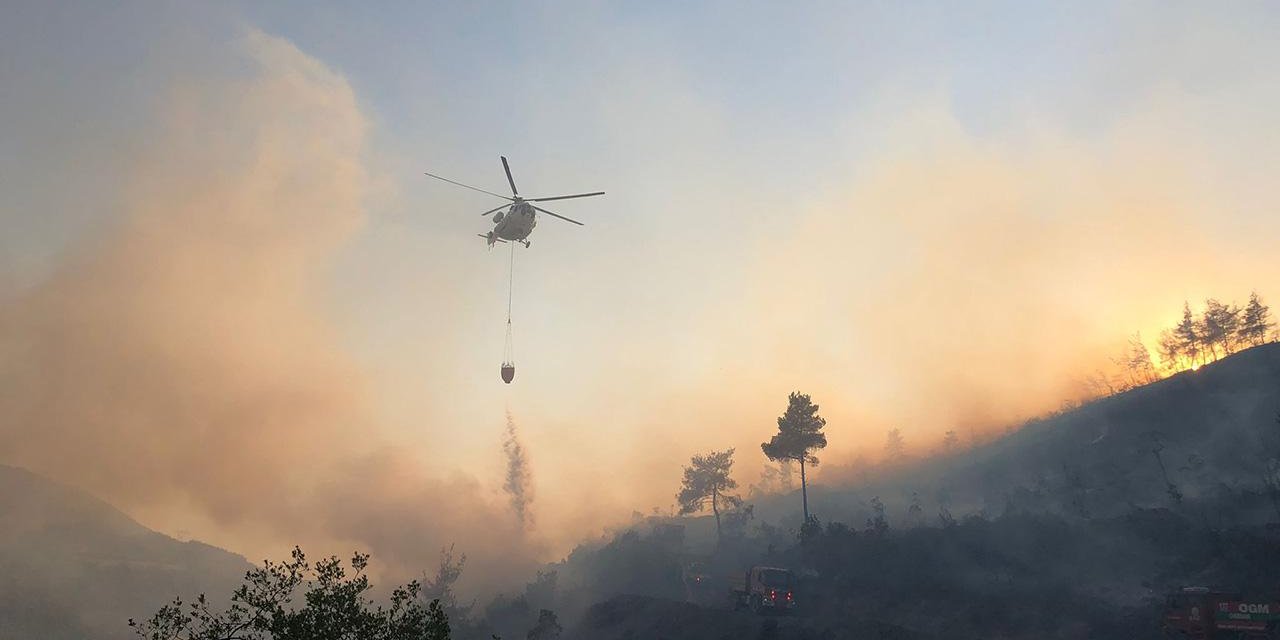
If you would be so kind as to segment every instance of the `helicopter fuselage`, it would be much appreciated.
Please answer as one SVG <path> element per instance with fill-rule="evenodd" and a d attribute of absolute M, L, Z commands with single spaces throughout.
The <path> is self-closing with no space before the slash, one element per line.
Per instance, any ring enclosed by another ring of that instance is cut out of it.
<path fill-rule="evenodd" d="M 583 223 L 532 204 L 535 202 L 558 201 L 604 195 L 604 191 L 532 198 L 527 199 L 519 195 L 506 158 L 501 156 L 502 165 L 513 195 L 506 196 L 429 173 L 425 173 L 430 177 L 475 191 L 506 200 L 511 202 L 510 206 L 504 205 L 487 210 L 482 215 L 486 216 L 493 215 L 494 228 L 486 234 L 476 234 L 486 239 L 490 248 L 496 243 L 519 242 L 528 247 L 530 243 L 528 238 L 536 225 L 536 214 L 540 212 L 582 227 Z"/>
<path fill-rule="evenodd" d="M 536 224 L 536 212 L 531 205 L 525 202 L 517 202 L 497 221 L 493 231 L 494 236 L 501 239 L 511 241 L 524 241 L 532 232 Z"/>

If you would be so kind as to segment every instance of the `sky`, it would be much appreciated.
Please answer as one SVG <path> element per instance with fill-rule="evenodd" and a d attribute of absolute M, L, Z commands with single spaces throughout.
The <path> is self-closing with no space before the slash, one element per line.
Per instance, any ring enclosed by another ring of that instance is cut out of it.
<path fill-rule="evenodd" d="M 1273 3 L 963 3 L 389 3 L 12 3 L 0 28 L 0 460 L 88 489 L 156 529 L 264 557 L 301 542 L 336 551 L 366 547 L 391 568 L 432 566 L 438 548 L 457 542 L 479 579 L 551 559 L 637 510 L 669 509 L 690 455 L 735 446 L 741 484 L 755 483 L 765 462 L 760 452 L 793 389 L 811 394 L 827 418 L 829 442 L 814 481 L 838 482 L 858 454 L 875 458 L 890 427 L 922 453 L 947 430 L 990 431 L 1057 407 L 1136 330 L 1151 344 L 1189 301 L 1280 297 L 1274 177 L 1280 167 L 1278 7 Z M 587 226 L 541 217 L 530 249 L 515 252 L 513 300 L 516 382 L 501 384 L 510 249 L 483 246 L 491 198 L 426 178 L 425 170 L 501 193 L 503 154 L 523 195 L 605 190 L 605 197 L 549 205 Z M 528 465 L 531 520 L 519 524 L 505 493 L 509 412 Z"/>

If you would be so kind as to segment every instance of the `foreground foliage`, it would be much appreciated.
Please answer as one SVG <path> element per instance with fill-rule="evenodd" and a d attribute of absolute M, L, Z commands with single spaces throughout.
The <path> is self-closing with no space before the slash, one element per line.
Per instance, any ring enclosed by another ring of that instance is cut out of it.
<path fill-rule="evenodd" d="M 177 598 L 144 622 L 128 621 L 138 637 L 147 640 L 448 640 L 450 636 L 449 622 L 438 600 L 424 604 L 419 583 L 415 581 L 393 590 L 388 606 L 376 605 L 367 595 L 372 587 L 365 572 L 369 555 L 356 553 L 352 558 L 350 575 L 338 558 L 332 556 L 310 565 L 301 549 L 294 548 L 291 560 L 281 563 L 264 562 L 263 566 L 246 572 L 245 581 L 232 595 L 230 607 L 222 611 L 215 611 L 203 593 L 191 604 Z M 299 606 L 293 604 L 298 589 L 304 589 Z"/>

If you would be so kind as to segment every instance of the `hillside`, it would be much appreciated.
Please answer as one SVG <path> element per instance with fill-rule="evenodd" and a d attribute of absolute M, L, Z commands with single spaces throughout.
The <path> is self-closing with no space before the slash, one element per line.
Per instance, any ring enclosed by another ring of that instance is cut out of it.
<path fill-rule="evenodd" d="M 753 522 L 713 552 L 711 518 L 647 518 L 607 539 L 584 544 L 550 569 L 559 575 L 473 613 L 478 624 L 455 627 L 458 639 L 523 636 L 543 607 L 558 611 L 569 638 L 843 637 L 926 638 L 1155 637 L 1161 593 L 1184 584 L 1215 584 L 1259 592 L 1276 588 L 1268 568 L 1280 562 L 1280 504 L 1267 484 L 1280 459 L 1280 344 L 1268 344 L 1131 391 L 1026 424 L 983 446 L 875 472 L 854 486 L 812 486 L 809 501 L 822 526 L 797 541 L 799 495 L 758 496 Z M 18 468 L 0 468 L 0 638 L 126 638 L 125 618 L 146 616 L 175 595 L 228 593 L 248 567 L 242 557 L 196 542 L 181 542 L 145 528 L 106 503 Z M 772 622 L 726 607 L 727 576 L 761 563 L 793 568 L 801 577 L 801 616 Z M 685 583 L 686 570 L 695 559 L 710 578 L 695 590 Z M 873 527 L 875 497 L 885 503 L 883 528 Z"/>
<path fill-rule="evenodd" d="M 101 640 L 132 637 L 125 621 L 130 617 L 144 618 L 178 594 L 191 596 L 204 591 L 213 594 L 229 593 L 249 567 L 242 557 L 199 542 L 182 542 L 143 527 L 103 501 L 18 468 L 0 465 L 0 577 L 0 640 L 38 638 L 52 640 L 67 638 Z"/>
<path fill-rule="evenodd" d="M 1162 594 L 1188 584 L 1216 585 L 1269 595 L 1277 588 L 1270 568 L 1280 562 L 1280 495 L 1274 474 L 1280 466 L 1280 344 L 1267 344 L 1206 366 L 1028 424 L 980 447 L 873 472 L 854 486 L 812 486 L 808 500 L 821 526 L 798 541 L 799 495 L 757 496 L 754 519 L 743 534 L 715 547 L 711 518 L 650 518 L 606 541 L 580 547 L 557 567 L 569 589 L 560 604 L 578 637 L 704 637 L 674 630 L 671 620 L 688 620 L 695 629 L 755 624 L 726 609 L 723 602 L 729 575 L 755 563 L 789 567 L 805 577 L 800 588 L 804 622 L 779 627 L 779 634 L 838 633 L 850 619 L 881 626 L 886 632 L 950 638 L 1157 637 Z M 681 574 L 695 561 L 710 578 L 704 594 L 687 593 Z M 879 527 L 875 526 L 877 497 L 885 505 Z M 617 594 L 638 594 L 646 598 L 617 600 Z"/>
<path fill-rule="evenodd" d="M 926 518 L 933 522 L 943 504 L 956 516 L 983 511 L 996 516 L 1009 508 L 1054 511 L 1092 516 L 1121 515 L 1134 506 L 1170 507 L 1170 495 L 1153 451 L 1153 434 L 1157 435 L 1168 477 L 1188 501 L 1211 497 L 1219 493 L 1258 490 L 1270 461 L 1280 456 L 1280 343 L 1270 343 L 1237 353 L 1213 363 L 1055 415 L 1033 420 L 997 439 L 973 449 L 907 463 L 896 470 L 870 470 L 865 480 L 844 486 L 816 484 L 809 489 L 810 510 L 824 521 L 833 520 L 860 525 L 871 515 L 869 500 L 877 495 L 885 503 L 891 522 L 905 520 L 913 492 L 918 495 Z M 770 495 L 754 500 L 758 520 L 799 523 L 799 495 Z M 1211 516 L 1257 523 L 1278 517 L 1274 506 L 1256 497 L 1245 507 Z M 700 539 L 711 531 L 701 522 L 695 525 Z"/>

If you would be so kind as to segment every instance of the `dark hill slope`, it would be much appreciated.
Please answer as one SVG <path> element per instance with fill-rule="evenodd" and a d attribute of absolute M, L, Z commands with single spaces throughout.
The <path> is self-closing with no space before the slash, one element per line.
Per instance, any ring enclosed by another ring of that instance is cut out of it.
<path fill-rule="evenodd" d="M 878 495 L 887 505 L 891 524 L 904 524 L 913 491 L 919 496 L 923 517 L 936 524 L 939 507 L 946 505 L 956 516 L 982 511 L 995 516 L 1011 508 L 1095 517 L 1121 515 L 1136 507 L 1176 507 L 1153 450 L 1158 447 L 1169 480 L 1187 500 L 1207 502 L 1205 517 L 1223 520 L 1222 524 L 1276 519 L 1280 514 L 1267 496 L 1265 478 L 1280 461 L 1280 342 L 1252 348 L 1199 368 L 1053 416 L 1037 419 L 985 445 L 945 457 L 929 458 L 896 470 L 875 472 L 867 481 L 850 486 L 815 486 L 810 489 L 810 507 L 820 518 L 862 525 L 870 515 L 869 499 Z M 798 496 L 769 496 L 757 501 L 756 512 L 764 520 L 798 520 Z M 1218 503 L 1233 503 L 1230 510 L 1213 508 Z"/>
<path fill-rule="evenodd" d="M 590 607 L 561 606 L 577 637 L 715 638 L 717 628 L 739 637 L 811 637 L 815 631 L 855 629 L 860 619 L 880 625 L 874 633 L 915 633 L 948 638 L 1158 638 L 1162 594 L 1188 584 L 1236 588 L 1261 597 L 1277 597 L 1274 568 L 1280 565 L 1280 497 L 1274 489 L 1280 467 L 1280 344 L 1249 349 L 1212 365 L 1030 423 L 980 447 L 871 473 L 866 481 L 849 486 L 811 486 L 810 507 L 823 525 L 798 542 L 799 495 L 755 497 L 756 519 L 745 531 L 716 546 L 711 518 L 650 518 L 605 542 L 582 546 L 556 567 Z M 782 566 L 798 571 L 804 618 L 773 631 L 759 628 L 761 621 L 722 608 L 729 575 L 755 564 Z M 686 589 L 682 573 L 693 561 L 711 578 L 709 596 L 698 605 L 672 602 Z M 876 496 L 886 505 L 880 526 L 871 526 Z"/>
<path fill-rule="evenodd" d="M 58 484 L 21 469 L 0 465 L 0 640 L 27 638 L 124 638 L 132 636 L 126 624 L 128 617 L 145 618 L 177 594 L 230 593 L 249 566 L 242 557 L 199 542 L 182 542 L 147 529 L 109 505 L 85 493 Z"/>
<path fill-rule="evenodd" d="M 1118 503 L 1166 501 L 1168 493 L 1153 449 L 1157 443 L 1170 480 L 1191 494 L 1202 494 L 1219 487 L 1235 488 L 1259 485 L 1269 461 L 1277 456 L 1280 439 L 1276 417 L 1280 409 L 1280 344 L 1268 344 L 1239 353 L 1216 363 L 1089 404 L 1077 410 L 1053 418 L 1034 422 L 975 454 L 971 462 L 943 476 L 956 483 L 975 483 L 994 474 L 1001 475 L 1008 485 L 1025 486 L 1066 465 L 1070 473 L 1079 475 L 1086 491 L 1103 494 L 1087 501 L 1100 510 L 1113 509 Z"/>

